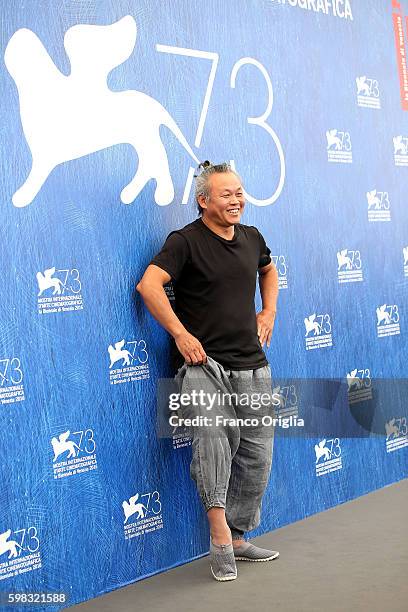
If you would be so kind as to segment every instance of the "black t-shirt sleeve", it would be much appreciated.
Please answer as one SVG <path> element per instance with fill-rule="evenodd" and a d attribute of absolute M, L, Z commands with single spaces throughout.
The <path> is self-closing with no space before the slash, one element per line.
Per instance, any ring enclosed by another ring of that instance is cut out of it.
<path fill-rule="evenodd" d="M 160 252 L 156 254 L 150 262 L 150 264 L 156 265 L 166 271 L 172 278 L 172 279 L 177 281 L 181 273 L 184 266 L 189 258 L 189 248 L 187 240 L 181 234 L 176 231 L 169 234 Z"/>
<path fill-rule="evenodd" d="M 271 258 L 270 255 L 271 251 L 269 248 L 266 244 L 265 240 L 262 234 L 257 230 L 259 238 L 260 248 L 260 252 L 258 268 L 259 268 L 263 267 L 267 265 L 271 262 Z"/>

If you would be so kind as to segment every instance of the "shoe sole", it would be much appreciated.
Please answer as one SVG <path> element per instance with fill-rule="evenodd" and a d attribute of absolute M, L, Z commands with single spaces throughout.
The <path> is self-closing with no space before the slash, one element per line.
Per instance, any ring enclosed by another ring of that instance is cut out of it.
<path fill-rule="evenodd" d="M 279 553 L 276 554 L 266 558 L 257 559 L 253 559 L 246 557 L 235 556 L 235 560 L 241 561 L 256 562 L 263 562 L 272 560 L 278 557 L 279 557 Z"/>
<path fill-rule="evenodd" d="M 211 564 L 210 566 L 211 572 L 216 581 L 229 581 L 234 580 L 237 578 L 237 574 L 234 576 L 218 577 L 214 574 Z"/>

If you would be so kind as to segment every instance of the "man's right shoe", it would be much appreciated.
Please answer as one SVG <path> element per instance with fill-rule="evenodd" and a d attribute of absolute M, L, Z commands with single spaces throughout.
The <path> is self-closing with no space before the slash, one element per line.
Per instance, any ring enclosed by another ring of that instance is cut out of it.
<path fill-rule="evenodd" d="M 215 544 L 210 539 L 210 567 L 213 577 L 218 581 L 229 581 L 237 578 L 237 570 L 235 560 L 234 550 L 232 544 L 223 544 L 219 545 Z"/>

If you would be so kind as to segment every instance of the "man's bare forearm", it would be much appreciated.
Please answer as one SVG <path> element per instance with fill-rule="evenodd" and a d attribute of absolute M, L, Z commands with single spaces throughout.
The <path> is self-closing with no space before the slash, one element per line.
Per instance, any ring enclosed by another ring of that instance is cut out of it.
<path fill-rule="evenodd" d="M 276 312 L 279 289 L 278 273 L 274 265 L 269 271 L 264 274 L 259 274 L 259 284 L 263 310 L 266 310 L 270 312 Z"/>
<path fill-rule="evenodd" d="M 172 309 L 170 302 L 164 289 L 162 286 L 154 286 L 150 285 L 146 288 L 139 283 L 136 288 L 142 296 L 142 297 L 147 308 L 154 318 L 175 338 L 180 334 L 187 331 Z"/>

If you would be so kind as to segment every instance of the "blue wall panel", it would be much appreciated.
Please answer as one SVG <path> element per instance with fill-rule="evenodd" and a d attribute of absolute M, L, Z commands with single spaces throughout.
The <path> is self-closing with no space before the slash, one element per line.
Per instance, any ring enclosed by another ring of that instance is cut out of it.
<path fill-rule="evenodd" d="M 248 200 L 242 222 L 259 227 L 272 251 L 281 283 L 273 341 L 266 353 L 282 397 L 281 416 L 304 418 L 305 429 L 276 427 L 272 475 L 264 500 L 261 524 L 252 537 L 408 477 L 406 366 L 408 346 L 408 217 L 405 198 L 408 173 L 408 115 L 400 84 L 401 48 L 406 47 L 408 2 L 370 1 L 242 0 L 238 2 L 131 0 L 36 0 L 30 3 L 5 0 L 1 6 L 1 119 L 0 431 L 1 447 L 0 580 L 4 591 L 66 592 L 72 605 L 205 554 L 208 550 L 207 520 L 189 473 L 191 449 L 187 441 L 159 438 L 156 432 L 156 382 L 169 374 L 169 338 L 147 311 L 133 288 L 170 231 L 196 219 L 191 173 L 198 160 L 233 161 L 243 180 Z M 395 30 L 400 22 L 404 39 L 397 51 Z M 68 605 L 55 599 L 49 611 Z"/>

